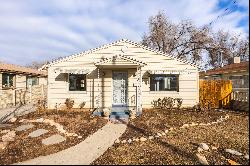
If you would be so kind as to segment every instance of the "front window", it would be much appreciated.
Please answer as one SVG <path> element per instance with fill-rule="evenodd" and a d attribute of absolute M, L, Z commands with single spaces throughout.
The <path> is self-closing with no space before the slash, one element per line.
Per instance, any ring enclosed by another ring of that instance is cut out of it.
<path fill-rule="evenodd" d="M 14 87 L 14 74 L 9 74 L 3 73 L 2 76 L 2 87 L 5 88 L 9 88 Z"/>
<path fill-rule="evenodd" d="M 69 74 L 69 91 L 86 91 L 86 75 L 84 74 Z"/>
<path fill-rule="evenodd" d="M 27 87 L 31 86 L 38 85 L 38 77 L 34 77 L 28 76 L 27 79 Z"/>
<path fill-rule="evenodd" d="M 155 75 L 151 75 L 150 80 L 150 91 L 179 91 L 179 75 L 173 75 L 161 74 L 163 75 L 157 74 L 153 74 Z"/>

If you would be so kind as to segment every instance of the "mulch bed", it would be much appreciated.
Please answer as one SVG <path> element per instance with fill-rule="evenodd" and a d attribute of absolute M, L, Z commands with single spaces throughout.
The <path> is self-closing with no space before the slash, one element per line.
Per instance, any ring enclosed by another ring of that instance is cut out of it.
<path fill-rule="evenodd" d="M 36 125 L 32 128 L 25 131 L 16 132 L 17 136 L 15 137 L 15 141 L 9 143 L 9 144 L 4 150 L 0 152 L 0 165 L 11 164 L 35 158 L 39 156 L 49 155 L 68 148 L 73 146 L 81 142 L 106 124 L 108 120 L 98 117 L 92 117 L 90 112 L 86 110 L 75 110 L 68 111 L 59 111 L 51 110 L 40 113 L 35 112 L 19 117 L 17 121 L 13 125 L 13 129 L 24 123 L 17 122 L 21 119 L 36 119 L 41 118 L 54 120 L 56 122 L 64 126 L 64 128 L 67 132 L 79 134 L 83 138 L 71 137 L 67 137 L 62 134 L 58 133 L 55 127 L 47 124 L 41 123 L 31 123 Z M 60 142 L 62 143 L 51 145 L 43 145 L 41 140 L 48 137 L 54 134 L 59 134 L 65 137 L 67 141 Z M 33 138 L 28 137 L 29 133 L 39 128 L 48 130 L 49 132 L 39 137 Z"/>
<path fill-rule="evenodd" d="M 214 121 L 227 114 L 229 114 L 229 119 L 221 123 L 208 126 L 195 126 L 184 129 L 177 129 L 160 138 L 144 141 L 146 142 L 133 142 L 130 144 L 115 144 L 100 157 L 91 164 L 119 165 L 120 164 L 165 164 L 169 165 L 184 164 L 199 164 L 195 154 L 197 153 L 197 144 L 203 142 L 209 145 L 210 147 L 209 151 L 202 153 L 207 159 L 210 164 L 214 165 L 229 164 L 226 159 L 230 159 L 242 164 L 248 164 L 248 160 L 241 156 L 230 155 L 223 150 L 228 149 L 234 149 L 244 154 L 249 154 L 249 117 L 247 113 L 225 112 L 219 112 L 214 110 L 203 112 L 196 112 L 189 110 L 156 110 L 151 110 L 144 110 L 142 117 L 131 120 L 125 133 L 121 136 L 120 140 L 128 139 L 135 137 L 148 136 L 171 127 L 179 127 L 186 123 L 198 122 L 199 123 L 206 123 Z M 211 149 L 212 146 L 219 148 L 217 149 Z"/>

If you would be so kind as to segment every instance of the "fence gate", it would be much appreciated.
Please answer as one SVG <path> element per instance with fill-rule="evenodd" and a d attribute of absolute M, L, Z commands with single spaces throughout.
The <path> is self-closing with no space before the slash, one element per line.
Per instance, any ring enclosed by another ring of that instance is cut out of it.
<path fill-rule="evenodd" d="M 200 80 L 199 85 L 199 102 L 200 100 L 201 107 L 209 109 L 210 108 L 218 108 L 222 106 L 226 106 L 230 101 L 231 100 L 230 98 L 232 91 L 232 82 L 229 80 Z"/>

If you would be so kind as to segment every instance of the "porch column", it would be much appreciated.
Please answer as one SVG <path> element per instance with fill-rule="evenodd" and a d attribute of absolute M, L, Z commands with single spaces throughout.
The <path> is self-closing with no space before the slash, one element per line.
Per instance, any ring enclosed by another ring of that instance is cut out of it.
<path fill-rule="evenodd" d="M 137 114 L 136 112 L 137 116 L 141 115 L 142 111 L 142 78 L 141 67 L 137 67 L 137 103 L 136 108 Z"/>
<path fill-rule="evenodd" d="M 100 69 L 101 68 L 97 67 L 97 71 L 98 85 L 98 90 L 97 103 L 97 109 L 99 113 L 100 109 L 100 104 L 101 98 L 101 94 L 100 81 L 101 83 L 100 78 Z"/>

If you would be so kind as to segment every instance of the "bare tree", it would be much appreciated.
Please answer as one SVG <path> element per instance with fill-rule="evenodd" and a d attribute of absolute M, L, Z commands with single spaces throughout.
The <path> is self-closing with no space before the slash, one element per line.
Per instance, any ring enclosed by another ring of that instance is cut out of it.
<path fill-rule="evenodd" d="M 32 61 L 31 64 L 26 65 L 26 67 L 33 68 L 34 69 L 38 69 L 42 67 L 43 65 L 49 63 L 46 61 L 40 62 L 36 61 Z"/>
<path fill-rule="evenodd" d="M 240 36 L 233 36 L 228 33 L 221 31 L 213 33 L 209 27 L 204 27 L 198 28 L 189 20 L 182 21 L 181 23 L 177 24 L 172 23 L 169 19 L 163 12 L 159 12 L 157 15 L 149 18 L 149 31 L 143 35 L 142 42 L 145 45 L 172 55 L 176 57 L 184 59 L 194 63 L 201 63 L 202 57 L 202 52 L 206 52 L 209 56 L 209 64 L 202 64 L 205 65 L 209 65 L 213 67 L 219 66 L 218 61 L 218 52 L 225 54 L 223 57 L 223 62 L 224 60 L 226 65 L 232 57 L 241 55 L 246 61 L 249 54 L 248 40 L 240 39 Z"/>

